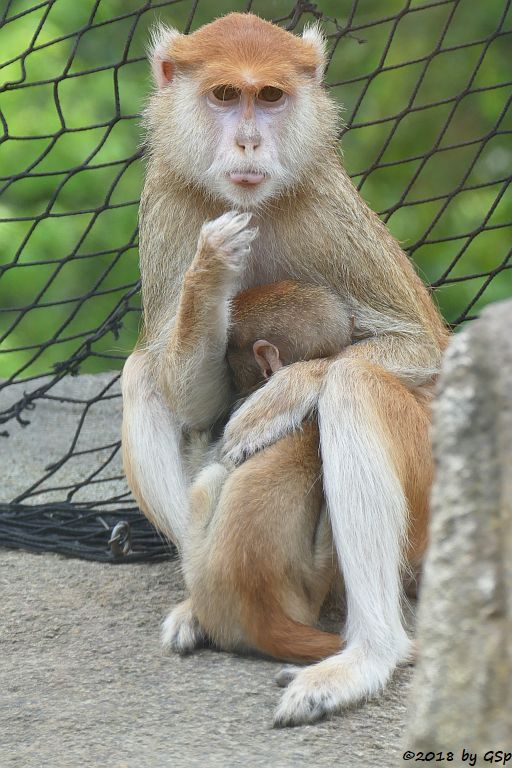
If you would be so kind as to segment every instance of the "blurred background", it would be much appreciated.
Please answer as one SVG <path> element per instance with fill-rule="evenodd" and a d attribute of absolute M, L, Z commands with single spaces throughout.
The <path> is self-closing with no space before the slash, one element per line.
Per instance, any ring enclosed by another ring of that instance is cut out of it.
<path fill-rule="evenodd" d="M 343 105 L 344 126 L 340 140 L 345 165 L 370 206 L 381 215 L 412 258 L 424 280 L 434 288 L 437 301 L 447 321 L 454 324 L 475 316 L 486 303 L 512 296 L 511 248 L 512 200 L 510 189 L 512 152 L 510 0 L 432 0 L 320 0 L 316 3 L 258 0 L 143 2 L 139 0 L 13 0 L 0 0 L 0 58 L 0 376 L 21 382 L 47 373 L 92 372 L 118 368 L 135 343 L 139 321 L 137 233 L 137 205 L 144 173 L 139 116 L 151 84 L 145 53 L 149 27 L 158 19 L 187 32 L 231 10 L 249 10 L 299 33 L 305 23 L 319 20 L 328 38 L 331 55 L 326 81 L 334 98 Z"/>

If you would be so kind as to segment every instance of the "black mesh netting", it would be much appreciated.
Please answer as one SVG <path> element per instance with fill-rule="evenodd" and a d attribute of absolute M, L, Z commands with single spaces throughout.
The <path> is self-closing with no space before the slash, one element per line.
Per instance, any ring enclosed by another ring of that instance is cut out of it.
<path fill-rule="evenodd" d="M 327 35 L 331 54 L 326 83 L 344 108 L 343 146 L 346 166 L 369 203 L 389 224 L 433 289 L 446 319 L 454 326 L 475 317 L 483 304 L 512 294 L 510 232 L 512 205 L 509 193 L 511 153 L 510 1 L 436 0 L 418 3 L 413 0 L 321 0 L 317 3 L 276 0 L 249 1 L 171 0 L 165 2 L 133 0 L 43 0 L 5 0 L 0 5 L 0 121 L 0 211 L 1 275 L 0 414 L 3 476 L 15 497 L 0 506 L 0 543 L 120 562 L 165 557 L 171 552 L 137 510 L 124 484 L 119 459 L 120 404 L 119 371 L 136 338 L 139 315 L 136 217 L 142 173 L 139 114 L 150 83 L 144 53 L 149 27 L 158 17 L 186 32 L 230 10 L 250 10 L 298 32 L 307 21 L 320 20 Z"/>

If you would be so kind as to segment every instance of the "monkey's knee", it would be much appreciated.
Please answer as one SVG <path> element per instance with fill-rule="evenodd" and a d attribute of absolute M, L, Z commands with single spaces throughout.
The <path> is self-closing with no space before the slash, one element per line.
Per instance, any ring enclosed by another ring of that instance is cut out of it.
<path fill-rule="evenodd" d="M 369 390 L 375 390 L 377 394 L 386 394 L 386 384 L 397 387 L 406 391 L 405 387 L 390 373 L 377 364 L 365 359 L 345 357 L 333 362 L 328 371 L 325 381 L 325 388 L 341 388 L 346 395 L 356 398 L 367 398 Z"/>
<path fill-rule="evenodd" d="M 206 525 L 210 519 L 217 506 L 222 489 L 229 473 L 228 469 L 221 463 L 210 464 L 200 472 L 190 490 L 190 523 L 201 524 Z"/>

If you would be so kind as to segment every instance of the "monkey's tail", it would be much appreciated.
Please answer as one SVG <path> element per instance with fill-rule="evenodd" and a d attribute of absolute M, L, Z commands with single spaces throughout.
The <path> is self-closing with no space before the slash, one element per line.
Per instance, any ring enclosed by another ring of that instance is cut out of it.
<path fill-rule="evenodd" d="M 251 606 L 251 615 L 247 617 L 245 629 L 249 643 L 258 650 L 281 660 L 291 662 L 312 662 L 321 660 L 340 651 L 344 642 L 340 635 L 324 631 L 297 621 L 287 615 L 278 600 L 274 599 L 268 600 L 264 599 L 257 607 Z"/>

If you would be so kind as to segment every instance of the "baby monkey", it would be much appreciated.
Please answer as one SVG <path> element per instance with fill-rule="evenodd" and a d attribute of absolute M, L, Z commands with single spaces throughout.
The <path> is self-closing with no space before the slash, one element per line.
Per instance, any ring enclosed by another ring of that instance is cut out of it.
<path fill-rule="evenodd" d="M 318 428 L 313 416 L 298 429 L 248 459 L 236 469 L 220 462 L 210 464 L 201 472 L 191 489 L 189 526 L 183 549 L 183 573 L 191 597 L 173 611 L 163 626 L 164 643 L 178 651 L 192 650 L 206 636 L 222 649 L 253 649 L 283 660 L 305 662 L 319 660 L 339 651 L 343 642 L 338 634 L 324 632 L 314 626 L 337 571 L 330 526 L 324 507 Z M 354 321 L 342 300 L 327 288 L 287 281 L 250 289 L 236 296 L 232 306 L 232 320 L 227 357 L 236 393 L 245 398 L 283 366 L 299 361 L 333 356 L 350 344 Z"/>

